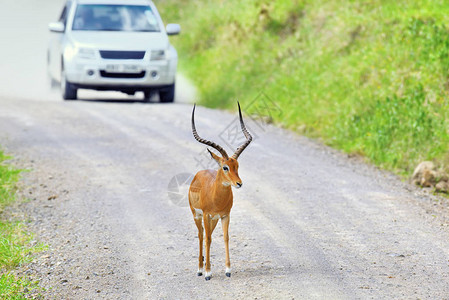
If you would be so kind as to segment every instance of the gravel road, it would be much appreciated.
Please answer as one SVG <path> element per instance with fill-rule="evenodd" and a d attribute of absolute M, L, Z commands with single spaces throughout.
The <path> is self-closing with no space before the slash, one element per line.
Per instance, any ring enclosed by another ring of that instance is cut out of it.
<path fill-rule="evenodd" d="M 394 177 L 308 140 L 267 125 L 240 158 L 240 174 L 245 186 L 236 192 L 230 227 L 233 276 L 227 279 L 224 273 L 224 249 L 220 227 L 215 231 L 212 247 L 212 269 L 214 276 L 210 282 L 196 276 L 197 260 L 196 228 L 186 204 L 169 195 L 169 182 L 175 175 L 199 171 L 204 148 L 193 140 L 190 130 L 191 105 L 181 104 L 169 105 L 83 101 L 71 102 L 1 98 L 0 124 L 2 145 L 16 156 L 17 163 L 33 170 L 24 177 L 25 194 L 31 201 L 21 206 L 31 220 L 31 227 L 50 248 L 25 272 L 40 279 L 50 298 L 70 299 L 238 298 L 327 299 L 408 298 L 448 299 L 449 289 L 447 203 L 422 195 Z M 233 115 L 200 107 L 197 111 L 197 126 L 203 136 L 211 138 L 220 134 L 220 127 L 235 120 Z"/>
<path fill-rule="evenodd" d="M 64 102 L 41 85 L 45 72 L 40 61 L 35 63 L 27 56 L 24 62 L 17 58 L 3 67 L 1 78 L 11 80 L 0 91 L 0 145 L 15 157 L 14 164 L 32 170 L 24 174 L 22 194 L 31 200 L 15 208 L 13 212 L 25 215 L 38 240 L 49 245 L 48 251 L 40 254 L 35 262 L 22 269 L 23 273 L 40 280 L 47 299 L 374 299 L 449 299 L 449 225 L 448 201 L 437 198 L 400 181 L 394 176 L 307 139 L 258 121 L 246 119 L 255 139 L 239 158 L 243 188 L 234 192 L 234 206 L 231 214 L 230 247 L 233 275 L 228 279 L 224 272 L 224 247 L 220 224 L 214 232 L 212 246 L 212 281 L 197 276 L 197 230 L 187 205 L 185 179 L 210 163 L 204 156 L 205 147 L 194 140 L 190 130 L 191 104 L 181 102 L 194 100 L 186 85 L 180 84 L 176 105 L 142 104 L 137 99 L 110 94 L 84 93 L 82 101 Z M 199 135 L 225 144 L 235 142 L 233 132 L 236 114 L 198 107 L 195 114 Z M 38 53 L 45 53 L 45 33 L 46 22 L 53 20 L 59 11 L 61 1 L 53 0 L 38 8 L 29 1 L 7 1 L 9 16 L 17 15 L 24 3 L 41 12 L 32 19 L 34 34 L 41 34 L 35 45 Z M 15 70 L 14 61 L 19 61 L 18 65 L 27 65 L 37 81 L 31 81 L 29 73 Z M 17 26 L 17 34 L 26 32 L 26 26 Z M 113 101 L 100 100 L 113 96 Z"/>

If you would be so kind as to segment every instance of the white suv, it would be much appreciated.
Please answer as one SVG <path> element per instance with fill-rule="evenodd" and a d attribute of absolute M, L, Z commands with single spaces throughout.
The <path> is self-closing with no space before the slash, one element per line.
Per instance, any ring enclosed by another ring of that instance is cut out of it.
<path fill-rule="evenodd" d="M 52 33 L 48 50 L 48 71 L 51 79 L 60 83 L 63 99 L 68 100 L 73 100 L 77 98 L 77 92 L 79 88 L 99 90 L 111 90 L 120 91 L 131 95 L 138 91 L 143 91 L 145 100 L 149 100 L 154 91 L 159 91 L 160 102 L 173 102 L 174 98 L 176 67 L 178 58 L 176 50 L 169 42 L 168 35 L 177 35 L 180 31 L 180 26 L 176 24 L 168 24 L 165 29 L 155 5 L 151 1 L 143 0 L 68 0 L 58 21 L 49 24 L 49 28 Z"/>

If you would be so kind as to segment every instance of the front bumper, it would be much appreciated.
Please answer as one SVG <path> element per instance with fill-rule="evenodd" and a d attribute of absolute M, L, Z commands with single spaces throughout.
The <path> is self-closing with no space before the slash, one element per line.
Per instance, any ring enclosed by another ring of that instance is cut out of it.
<path fill-rule="evenodd" d="M 177 63 L 177 59 L 154 61 L 150 61 L 149 59 L 135 60 L 107 59 L 97 59 L 93 60 L 83 59 L 75 59 L 65 63 L 65 74 L 67 81 L 80 88 L 94 89 L 99 90 L 117 90 L 121 91 L 158 89 L 170 86 L 174 83 L 175 79 Z"/>

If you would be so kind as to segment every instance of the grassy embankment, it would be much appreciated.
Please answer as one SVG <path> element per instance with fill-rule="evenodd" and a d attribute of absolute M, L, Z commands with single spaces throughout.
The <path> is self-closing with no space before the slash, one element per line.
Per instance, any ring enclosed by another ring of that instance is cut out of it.
<path fill-rule="evenodd" d="M 168 0 L 157 3 L 165 22 L 176 22 L 182 24 L 181 36 L 170 38 L 179 51 L 180 69 L 192 79 L 200 91 L 202 104 L 212 107 L 235 109 L 235 98 L 248 105 L 261 90 L 281 108 L 282 114 L 273 115 L 275 123 L 322 141 L 331 146 L 350 153 L 363 155 L 371 162 L 406 177 L 410 176 L 416 164 L 423 160 L 433 160 L 446 169 L 449 164 L 448 154 L 449 138 L 448 131 L 449 47 L 449 5 L 444 0 L 352 1 L 236 1 L 190 1 Z"/>
<path fill-rule="evenodd" d="M 16 184 L 19 178 L 21 170 L 15 169 L 3 162 L 8 159 L 0 150 L 0 299 L 24 299 L 29 292 L 38 288 L 36 284 L 25 278 L 16 276 L 12 271 L 17 267 L 31 261 L 33 253 L 42 248 L 41 246 L 31 246 L 30 243 L 33 237 L 25 230 L 23 223 L 5 220 L 2 214 L 5 207 L 15 201 Z"/>

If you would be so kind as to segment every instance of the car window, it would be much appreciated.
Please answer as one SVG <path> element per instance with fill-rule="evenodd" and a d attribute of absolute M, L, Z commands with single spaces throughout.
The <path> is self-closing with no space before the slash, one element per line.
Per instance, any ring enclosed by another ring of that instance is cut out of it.
<path fill-rule="evenodd" d="M 78 5 L 75 13 L 72 30 L 77 30 L 112 31 L 122 31 L 159 32 L 160 30 L 158 22 L 154 14 L 149 6 L 129 5 Z"/>

